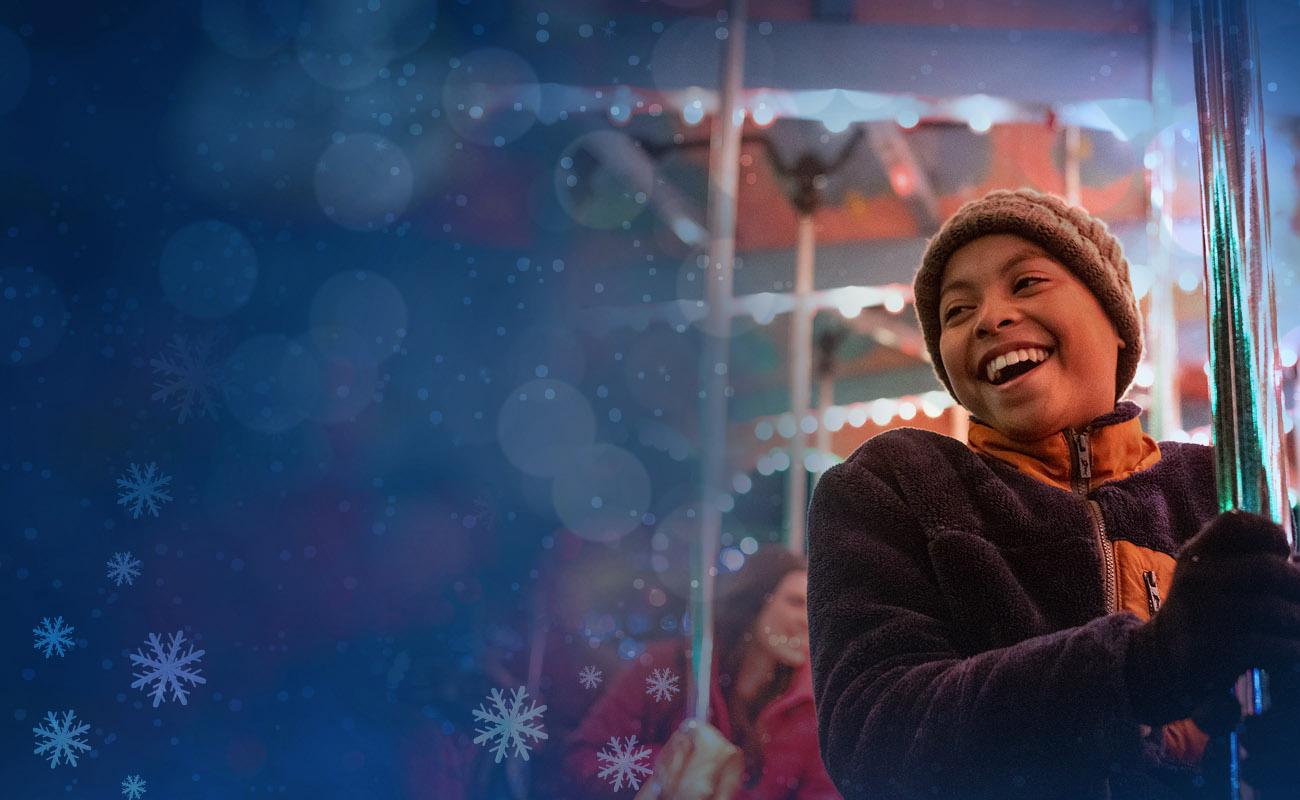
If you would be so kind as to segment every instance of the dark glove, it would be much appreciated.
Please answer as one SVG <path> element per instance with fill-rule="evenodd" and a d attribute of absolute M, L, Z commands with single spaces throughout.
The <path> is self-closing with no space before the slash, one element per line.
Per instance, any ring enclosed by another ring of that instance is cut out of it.
<path fill-rule="evenodd" d="M 1179 552 L 1170 593 L 1153 619 L 1133 630 L 1127 647 L 1126 680 L 1136 720 L 1153 726 L 1190 717 L 1230 689 L 1236 677 L 1252 667 L 1287 673 L 1300 661 L 1300 569 L 1289 562 L 1290 550 L 1281 527 L 1262 516 L 1233 510 L 1217 516 Z"/>

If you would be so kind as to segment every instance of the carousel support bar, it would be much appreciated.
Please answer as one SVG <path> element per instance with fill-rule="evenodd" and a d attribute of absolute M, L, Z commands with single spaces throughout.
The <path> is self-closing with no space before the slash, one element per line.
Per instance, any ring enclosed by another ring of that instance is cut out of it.
<path fill-rule="evenodd" d="M 1172 201 L 1176 191 L 1174 107 L 1169 79 L 1173 11 L 1172 0 L 1157 0 L 1152 10 L 1151 39 L 1151 87 L 1154 136 L 1147 150 L 1150 173 L 1150 195 L 1148 225 L 1148 267 L 1152 275 L 1147 318 L 1147 345 L 1144 349 L 1153 367 L 1153 378 L 1149 408 L 1150 432 L 1157 440 L 1171 439 L 1182 429 L 1180 392 L 1178 370 L 1178 347 L 1174 304 L 1176 287 L 1175 278 Z"/>
<path fill-rule="evenodd" d="M 814 481 L 819 480 L 829 465 L 829 458 L 832 454 L 832 431 L 827 422 L 827 413 L 834 404 L 834 376 L 833 352 L 826 352 L 824 347 L 819 356 L 822 360 L 817 371 L 818 397 L 817 418 L 819 422 L 816 435 L 815 446 L 817 454 L 817 468 L 814 475 Z"/>
<path fill-rule="evenodd" d="M 787 475 L 787 545 L 794 552 L 805 553 L 805 525 L 807 509 L 808 478 L 804 458 L 807 448 L 807 435 L 802 426 L 809 412 L 812 376 L 813 338 L 812 334 L 814 310 L 808 301 L 814 285 L 814 267 L 815 235 L 812 209 L 808 208 L 799 214 L 794 299 L 795 305 L 791 319 L 790 338 L 791 365 L 790 370 L 791 406 L 796 428 L 789 444 L 790 466 Z"/>
<path fill-rule="evenodd" d="M 1289 528 L 1281 431 L 1281 391 L 1272 274 L 1270 266 L 1268 201 L 1255 8 L 1251 0 L 1193 0 L 1192 24 L 1202 175 L 1201 190 L 1211 373 L 1210 392 L 1218 499 L 1221 510 L 1240 509 L 1265 515 Z M 1267 705 L 1264 678 L 1256 670 L 1237 683 L 1245 713 L 1260 713 Z M 1238 781 L 1236 735 L 1229 737 L 1228 791 L 1232 798 L 1254 796 Z"/>
<path fill-rule="evenodd" d="M 702 417 L 703 496 L 700 535 L 691 552 L 691 619 L 693 685 L 688 696 L 689 715 L 696 720 L 707 721 L 713 645 L 713 617 L 714 575 L 718 552 L 721 526 L 721 497 L 726 491 L 726 434 L 728 419 L 728 371 L 737 200 L 742 122 L 740 103 L 743 72 L 747 0 L 731 0 L 720 97 L 713 121 L 710 149 L 708 204 L 709 262 L 705 292 L 708 314 L 705 323 Z"/>
<path fill-rule="evenodd" d="M 1082 205 L 1081 176 L 1082 144 L 1081 131 L 1078 125 L 1070 124 L 1064 129 L 1065 149 L 1064 175 L 1066 198 L 1070 204 L 1077 206 Z"/>

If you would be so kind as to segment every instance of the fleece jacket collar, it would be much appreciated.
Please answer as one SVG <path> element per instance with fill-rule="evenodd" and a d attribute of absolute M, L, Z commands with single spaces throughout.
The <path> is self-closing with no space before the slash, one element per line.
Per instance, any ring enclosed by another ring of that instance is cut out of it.
<path fill-rule="evenodd" d="M 988 455 L 1007 463 L 1047 484 L 1071 491 L 1074 468 L 1070 438 L 1083 432 L 1090 440 L 1091 460 L 1090 488 L 1109 481 L 1119 480 L 1156 464 L 1161 456 L 1158 444 L 1142 431 L 1138 417 L 1141 409 L 1130 401 L 1121 401 L 1112 411 L 1094 420 L 1081 431 L 1067 429 L 1042 439 L 1028 442 L 1013 440 L 1000 431 L 972 417 L 968 437 L 968 446 L 976 452 Z"/>

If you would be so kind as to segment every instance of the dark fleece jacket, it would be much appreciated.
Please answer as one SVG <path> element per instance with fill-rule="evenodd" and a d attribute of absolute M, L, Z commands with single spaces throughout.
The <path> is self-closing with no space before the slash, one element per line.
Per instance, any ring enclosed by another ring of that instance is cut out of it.
<path fill-rule="evenodd" d="M 1107 536 L 1171 555 L 1217 513 L 1211 450 L 1202 446 L 1163 441 L 1160 461 L 1146 470 L 1090 489 L 1087 498 L 1049 485 L 949 437 L 903 428 L 874 437 L 820 479 L 809 512 L 809 614 L 813 675 L 822 754 L 829 773 L 845 798 L 1177 798 L 1202 796 L 1194 771 L 1162 758 L 1158 744 L 1133 717 L 1124 680 L 1124 655 L 1129 632 L 1142 623 L 1132 613 L 1107 614 L 1101 548 L 1090 517 L 1089 499 L 1099 504 Z M 1138 407 L 1123 402 L 1090 428 L 1134 418 Z"/>

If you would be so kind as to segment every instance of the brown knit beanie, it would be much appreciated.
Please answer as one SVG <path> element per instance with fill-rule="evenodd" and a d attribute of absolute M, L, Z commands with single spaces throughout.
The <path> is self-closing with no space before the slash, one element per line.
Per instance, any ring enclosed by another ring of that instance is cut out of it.
<path fill-rule="evenodd" d="M 940 287 L 947 262 L 956 250 L 980 237 L 998 233 L 1016 234 L 1042 247 L 1063 266 L 1071 271 L 1096 297 L 1127 347 L 1119 350 L 1116 380 L 1116 401 L 1123 395 L 1133 380 L 1142 352 L 1142 324 L 1137 299 L 1131 287 L 1128 263 L 1123 256 L 1120 243 L 1101 220 L 1059 198 L 1026 188 L 1014 191 L 996 190 L 979 199 L 964 204 L 929 242 L 914 282 L 915 309 L 935 372 L 950 394 L 956 397 L 942 363 L 940 348 L 941 323 L 939 317 Z"/>

